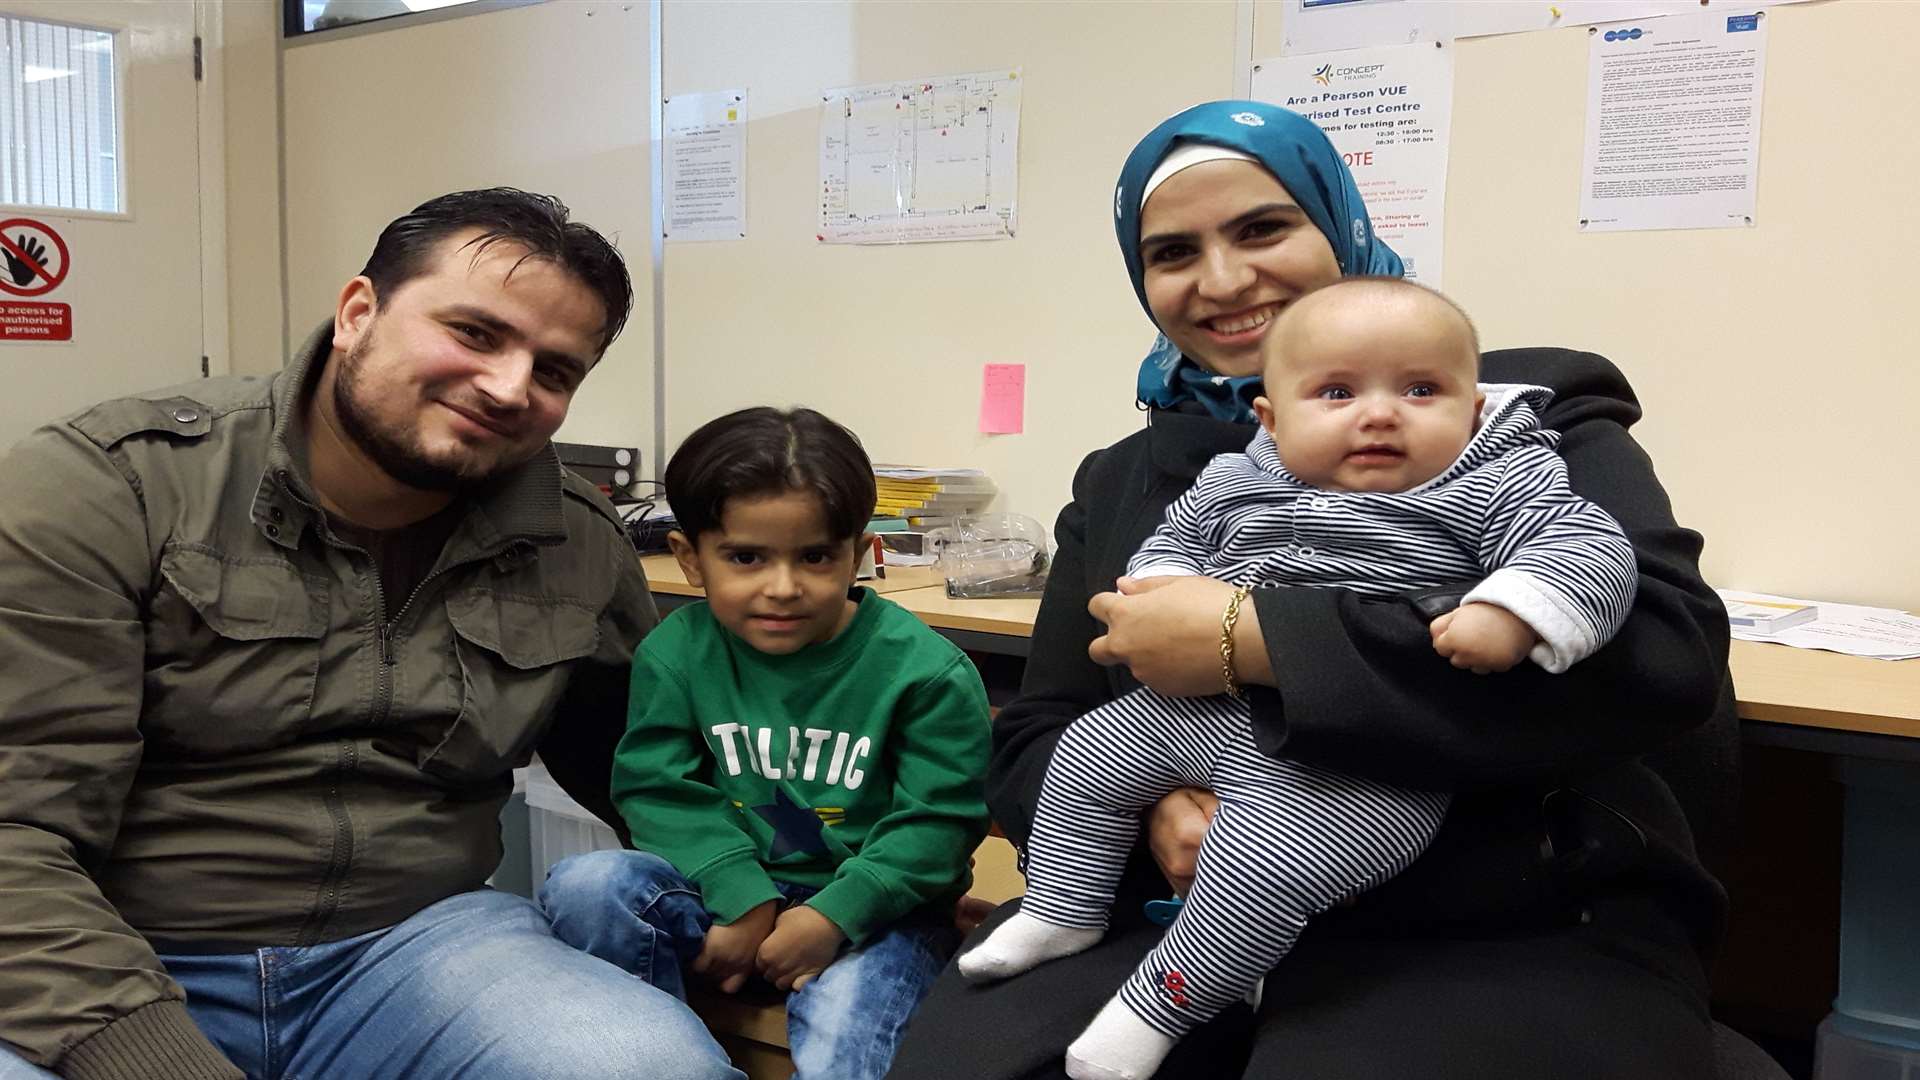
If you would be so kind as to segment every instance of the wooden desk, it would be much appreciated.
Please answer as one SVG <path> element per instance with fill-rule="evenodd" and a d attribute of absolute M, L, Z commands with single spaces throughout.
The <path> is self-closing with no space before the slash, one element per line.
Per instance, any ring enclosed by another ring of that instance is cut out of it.
<path fill-rule="evenodd" d="M 1873 817 L 1904 823 L 1920 820 L 1920 808 L 1912 794 L 1920 777 L 1912 763 L 1920 762 L 1920 660 L 1891 662 L 1735 640 L 1729 657 L 1745 743 L 1830 755 L 1841 760 L 1829 766 L 1848 787 L 1847 849 L 1852 856 L 1840 898 L 1842 925 L 1868 925 L 1859 912 L 1905 910 L 1905 898 L 1920 892 L 1920 874 L 1913 871 L 1911 826 L 1872 828 Z M 950 600 L 935 586 L 888 591 L 888 596 L 970 651 L 1024 658 L 1028 653 L 1038 600 Z M 1879 969 L 1920 947 L 1920 919 L 1882 920 L 1850 950 L 1841 948 L 1839 1002 L 1857 994 L 1868 1007 L 1879 1003 L 1862 989 L 1893 982 Z M 669 557 L 643 559 L 654 592 L 664 608 L 698 595 Z M 1760 877 L 1746 899 L 1749 908 L 1766 909 L 1772 878 Z M 1774 935 L 1791 920 L 1784 916 L 1765 925 L 1766 956 L 1779 958 Z M 1835 1014 L 1856 1036 L 1870 1039 L 1883 1031 Z M 1839 836 L 1819 840 L 1821 850 L 1835 850 Z M 1774 1032 L 1790 1038 L 1808 1038 L 1809 1030 Z M 1853 776 L 1864 769 L 1874 786 L 1861 785 Z M 1875 867 L 1906 867 L 1898 878 Z M 1777 835 L 1767 841 L 1775 855 Z"/>
<path fill-rule="evenodd" d="M 1730 657 L 1740 716 L 1745 722 L 1749 741 L 1851 756 L 1920 760 L 1920 660 L 1889 662 L 1754 642 L 1734 641 Z M 887 591 L 887 596 L 970 650 L 1026 657 L 1039 600 L 957 600 L 946 597 L 942 588 L 931 586 Z M 661 599 L 699 596 L 671 557 L 658 555 L 642 559 L 653 592 Z"/>
<path fill-rule="evenodd" d="M 959 600 L 948 598 L 940 585 L 919 585 L 907 588 L 888 588 L 886 583 L 869 582 L 885 595 L 967 650 L 1020 657 L 1028 655 L 1031 634 L 1039 599 Z M 677 562 L 668 555 L 650 555 L 641 559 L 652 592 L 665 608 L 675 607 L 686 598 L 699 598 L 703 593 L 689 585 Z"/>
<path fill-rule="evenodd" d="M 1841 755 L 1889 760 L 1920 761 L 1920 661 L 1884 661 L 1756 642 L 1733 641 L 1730 663 L 1746 741 Z"/>

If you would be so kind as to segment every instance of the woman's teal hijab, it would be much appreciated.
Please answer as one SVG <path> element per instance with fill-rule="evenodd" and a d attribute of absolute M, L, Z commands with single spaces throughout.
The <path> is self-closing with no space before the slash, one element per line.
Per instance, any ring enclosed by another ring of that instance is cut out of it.
<path fill-rule="evenodd" d="M 1196 142 L 1231 148 L 1253 156 L 1270 171 L 1328 240 L 1344 275 L 1405 276 L 1401 259 L 1373 234 L 1370 219 L 1351 174 L 1325 134 L 1309 120 L 1287 109 L 1256 101 L 1228 100 L 1201 104 L 1171 117 L 1148 134 L 1129 154 L 1115 191 L 1116 235 L 1140 304 L 1152 319 L 1144 287 L 1144 268 L 1140 251 L 1142 190 L 1160 162 L 1179 142 Z M 1161 334 L 1140 367 L 1137 398 L 1143 405 L 1167 408 L 1192 399 L 1223 420 L 1252 421 L 1251 399 L 1259 393 L 1260 376 L 1220 378 L 1186 357 Z"/>

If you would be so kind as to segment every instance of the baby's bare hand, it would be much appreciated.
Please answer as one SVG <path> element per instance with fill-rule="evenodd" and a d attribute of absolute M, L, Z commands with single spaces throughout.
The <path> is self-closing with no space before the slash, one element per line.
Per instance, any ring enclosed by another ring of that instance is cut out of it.
<path fill-rule="evenodd" d="M 1481 674 L 1507 671 L 1525 658 L 1539 639 L 1531 626 L 1503 608 L 1491 604 L 1475 602 L 1464 605 L 1434 620 L 1429 626 L 1435 652 L 1449 659 L 1453 666 Z"/>

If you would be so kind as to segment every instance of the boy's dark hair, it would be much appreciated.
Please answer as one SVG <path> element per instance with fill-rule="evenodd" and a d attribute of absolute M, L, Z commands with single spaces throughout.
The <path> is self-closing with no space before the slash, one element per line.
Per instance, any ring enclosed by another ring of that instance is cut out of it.
<path fill-rule="evenodd" d="M 728 500 L 795 491 L 818 496 L 832 540 L 852 542 L 864 533 L 876 505 L 876 483 L 870 460 L 854 433 L 813 409 L 757 407 L 734 412 L 706 423 L 688 436 L 673 454 L 664 473 L 665 492 L 679 530 L 697 544 L 700 534 L 720 529 Z"/>
<path fill-rule="evenodd" d="M 606 316 L 599 350 L 602 354 L 621 331 L 631 311 L 633 297 L 630 279 L 622 256 L 604 236 L 588 225 L 568 221 L 568 207 L 552 196 L 502 187 L 450 193 L 427 201 L 384 227 L 361 273 L 373 283 L 377 303 L 429 269 L 428 260 L 440 242 L 457 231 L 478 227 L 483 232 L 467 244 L 476 258 L 495 243 L 510 242 L 527 249 L 520 261 L 530 258 L 548 259 L 587 285 L 602 301 Z"/>

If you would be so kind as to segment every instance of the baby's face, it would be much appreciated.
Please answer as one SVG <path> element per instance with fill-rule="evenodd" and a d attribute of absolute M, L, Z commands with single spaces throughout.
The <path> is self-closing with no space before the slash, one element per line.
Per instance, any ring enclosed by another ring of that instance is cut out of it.
<path fill-rule="evenodd" d="M 1458 457 L 1474 434 L 1482 399 L 1476 388 L 1477 359 L 1465 328 L 1431 304 L 1360 304 L 1336 301 L 1277 326 L 1267 345 L 1264 408 L 1255 405 L 1262 423 L 1273 437 L 1284 465 L 1302 482 L 1325 490 L 1391 492 L 1407 491 L 1439 475 Z"/>

